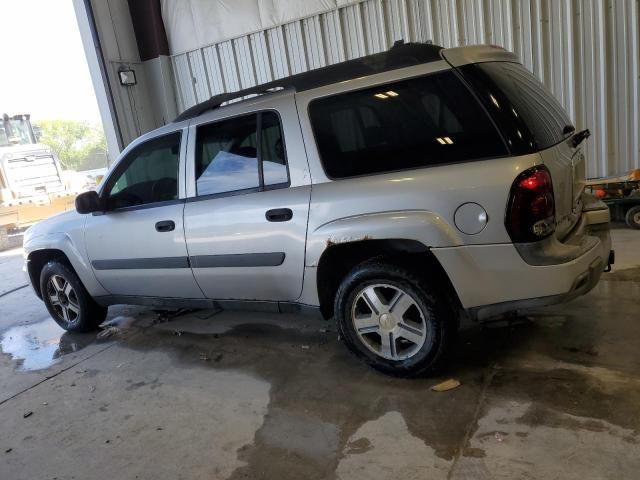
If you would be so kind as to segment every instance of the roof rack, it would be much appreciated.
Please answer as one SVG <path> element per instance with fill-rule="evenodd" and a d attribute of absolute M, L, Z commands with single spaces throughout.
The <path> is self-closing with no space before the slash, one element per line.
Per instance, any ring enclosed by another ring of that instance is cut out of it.
<path fill-rule="evenodd" d="M 176 117 L 174 123 L 194 118 L 209 110 L 217 109 L 224 103 L 247 96 L 271 93 L 273 89 L 286 88 L 292 88 L 299 92 L 327 85 L 383 72 L 425 63 L 441 60 L 440 52 L 443 47 L 428 43 L 405 43 L 401 40 L 395 43 L 389 50 L 382 52 L 301 73 L 238 91 L 216 95 L 205 101 L 189 108 Z"/>

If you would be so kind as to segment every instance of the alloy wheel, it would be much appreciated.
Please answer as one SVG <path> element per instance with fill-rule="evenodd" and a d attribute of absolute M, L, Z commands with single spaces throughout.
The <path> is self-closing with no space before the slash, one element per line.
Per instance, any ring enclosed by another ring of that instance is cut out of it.
<path fill-rule="evenodd" d="M 351 317 L 354 329 L 362 343 L 372 352 L 386 359 L 393 360 L 404 360 L 412 357 L 421 349 L 431 334 L 427 325 L 424 314 L 415 299 L 408 293 L 396 286 L 385 284 L 374 284 L 365 287 L 358 292 L 352 306 Z"/>
<path fill-rule="evenodd" d="M 49 301 L 59 318 L 68 323 L 74 323 L 78 318 L 80 314 L 80 304 L 76 292 L 68 281 L 60 275 L 52 275 L 47 283 L 47 293 Z"/>

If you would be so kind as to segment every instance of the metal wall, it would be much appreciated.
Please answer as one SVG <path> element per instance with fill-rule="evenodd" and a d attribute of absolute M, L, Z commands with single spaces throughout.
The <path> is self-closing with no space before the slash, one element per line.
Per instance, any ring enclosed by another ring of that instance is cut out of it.
<path fill-rule="evenodd" d="M 595 177 L 625 173 L 632 168 L 640 168 L 640 55 L 639 51 L 640 11 L 638 0 L 366 0 L 345 7 L 195 50 L 172 57 L 179 108 L 183 110 L 218 93 L 234 91 L 303 71 L 385 50 L 400 38 L 406 41 L 431 41 L 445 47 L 481 43 L 497 44 L 517 53 L 525 65 L 546 84 L 567 109 L 579 128 L 589 128 L 593 134 L 587 143 L 588 177 Z"/>

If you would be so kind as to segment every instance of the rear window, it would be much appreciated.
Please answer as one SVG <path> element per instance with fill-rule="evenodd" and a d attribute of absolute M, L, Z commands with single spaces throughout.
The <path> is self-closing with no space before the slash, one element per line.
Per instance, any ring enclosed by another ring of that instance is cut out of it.
<path fill-rule="evenodd" d="M 418 78 L 401 81 L 315 100 L 309 105 L 309 113 L 320 156 L 326 173 L 330 178 L 339 178 L 437 165 L 507 155 L 507 149 L 487 114 L 460 79 L 451 70 Z"/>
<path fill-rule="evenodd" d="M 566 134 L 562 132 L 573 129 L 572 122 L 561 105 L 536 77 L 520 64 L 505 62 L 490 62 L 463 66 L 461 70 L 465 78 L 471 85 L 498 125 L 512 153 L 516 155 L 530 153 L 548 148 L 564 140 Z"/>

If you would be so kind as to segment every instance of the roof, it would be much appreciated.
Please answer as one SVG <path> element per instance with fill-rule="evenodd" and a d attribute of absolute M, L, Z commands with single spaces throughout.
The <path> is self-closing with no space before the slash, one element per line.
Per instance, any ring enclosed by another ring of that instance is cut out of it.
<path fill-rule="evenodd" d="M 384 52 L 374 54 L 305 72 L 234 92 L 216 95 L 207 100 L 189 108 L 179 115 L 173 122 L 182 121 L 196 117 L 209 110 L 218 108 L 225 102 L 251 95 L 269 93 L 269 90 L 284 88 L 293 88 L 299 92 L 335 83 L 406 67 L 442 60 L 440 53 L 442 47 L 427 43 L 406 43 L 396 42 L 392 48 Z"/>

